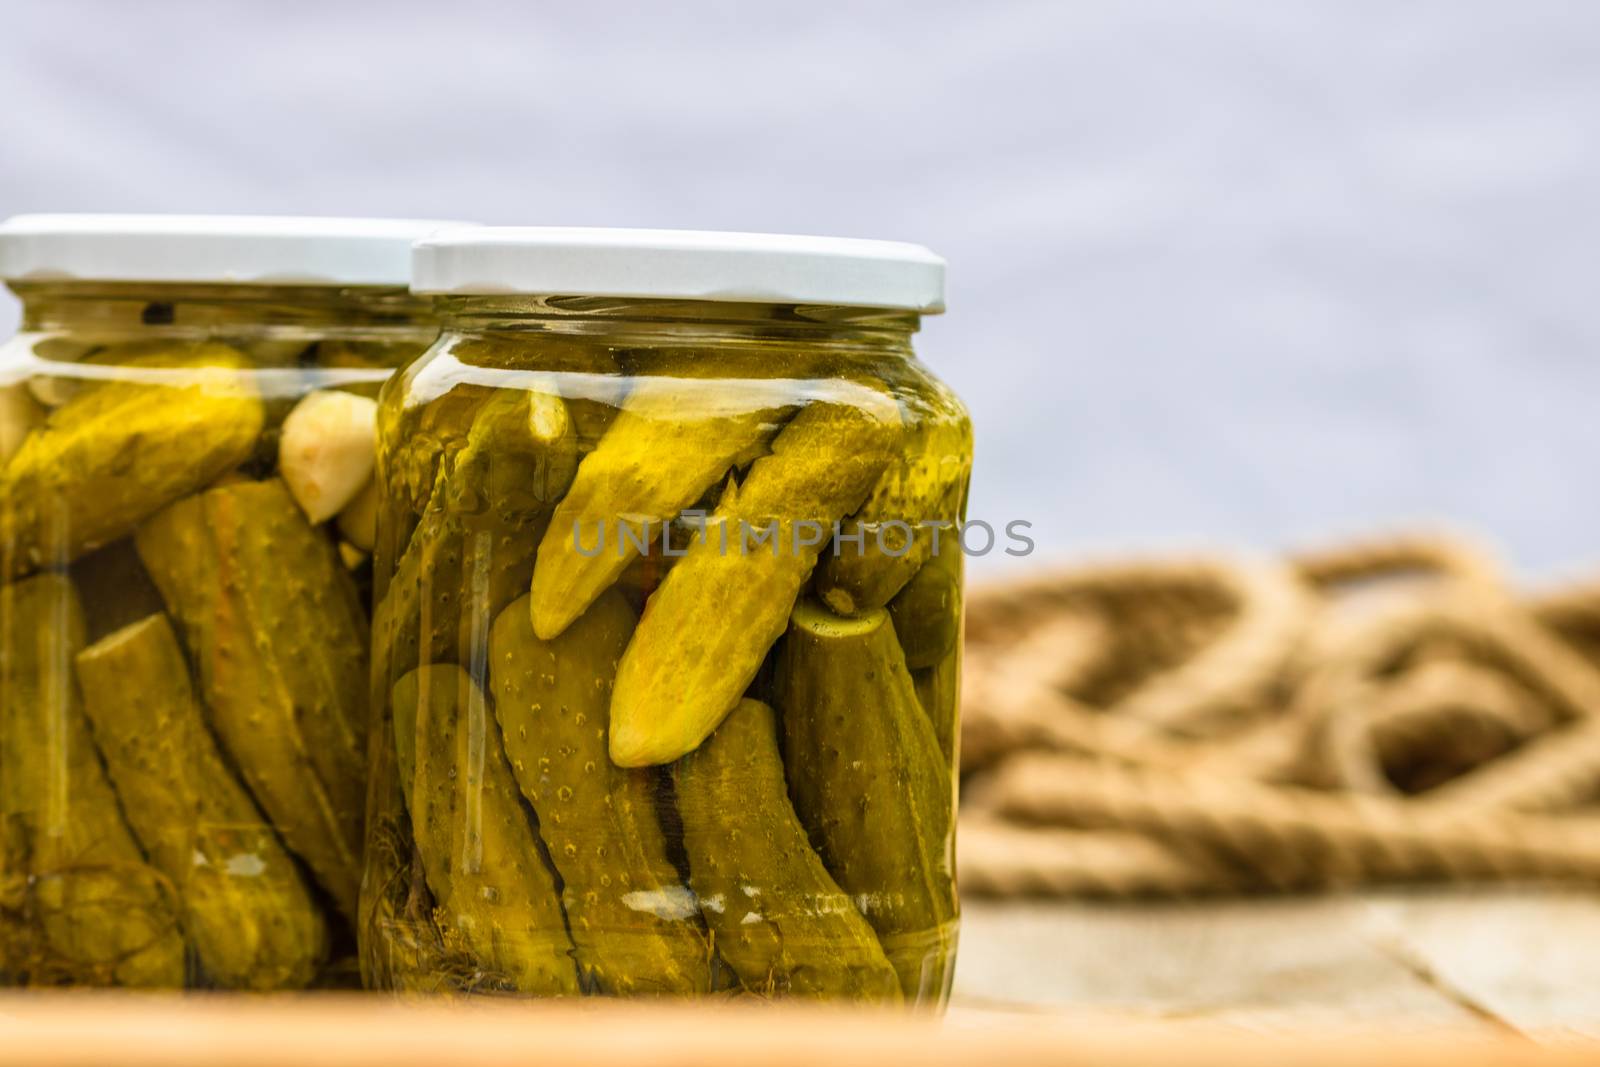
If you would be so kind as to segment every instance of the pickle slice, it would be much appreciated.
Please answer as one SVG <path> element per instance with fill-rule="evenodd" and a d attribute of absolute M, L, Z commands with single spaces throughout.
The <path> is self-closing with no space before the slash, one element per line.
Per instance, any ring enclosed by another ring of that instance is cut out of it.
<path fill-rule="evenodd" d="M 706 993 L 711 982 L 710 949 L 694 898 L 670 862 L 654 803 L 655 773 L 614 767 L 606 754 L 607 708 L 615 666 L 635 627 L 635 616 L 620 592 L 611 589 L 558 637 L 545 642 L 534 634 L 528 604 L 521 599 L 502 611 L 492 630 L 490 663 L 497 717 L 516 779 L 538 816 L 539 831 L 563 880 L 563 899 L 581 970 L 602 993 L 621 995 Z"/>
<path fill-rule="evenodd" d="M 240 783 L 226 767 L 204 723 L 177 640 L 165 616 L 157 614 L 123 628 L 77 654 L 76 663 L 87 715 L 124 812 L 152 862 L 176 887 L 183 903 L 187 930 L 207 979 L 224 988 L 264 990 L 302 988 L 314 978 L 326 948 L 326 927 L 297 868 Z"/>
<path fill-rule="evenodd" d="M 0 545 L 4 545 L 4 573 L 14 577 L 40 567 L 61 564 L 130 533 L 136 524 L 173 500 L 197 490 L 248 457 L 263 426 L 264 408 L 244 372 L 249 362 L 229 346 L 209 342 L 129 359 L 125 365 L 161 381 L 109 381 L 87 386 L 50 414 L 44 426 L 29 435 L 0 474 Z"/>
<path fill-rule="evenodd" d="M 922 710 L 887 613 L 881 610 L 855 619 L 836 616 L 810 600 L 797 604 L 778 662 L 776 688 L 782 712 L 787 779 L 794 806 L 832 877 L 857 901 L 879 938 L 908 999 L 928 1003 L 941 1001 L 950 981 L 958 910 L 953 875 L 953 783 L 930 721 Z"/>
<path fill-rule="evenodd" d="M 787 796 L 772 708 L 746 698 L 727 716 L 705 743 L 672 766 L 694 893 L 714 934 L 717 952 L 734 969 L 745 989 L 757 995 L 886 1000 L 900 1000 L 900 982 L 873 933 L 849 896 L 835 883 L 810 845 Z"/>
<path fill-rule="evenodd" d="M 470 989 L 511 991 L 544 996 L 576 995 L 580 989 L 553 875 L 542 860 L 537 839 L 507 762 L 487 699 L 464 669 L 452 664 L 434 664 L 409 673 L 396 682 L 391 697 L 398 769 L 411 815 L 415 845 L 439 910 L 439 921 L 447 942 L 475 962 L 475 971 L 460 982 Z"/>
<path fill-rule="evenodd" d="M 84 646 L 85 622 L 77 595 L 66 575 L 50 572 L 0 587 L 0 817 L 7 823 L 7 879 L 29 936 L 12 963 L 15 978 L 32 985 L 119 985 L 141 987 L 182 987 L 186 974 L 185 946 L 176 902 L 165 878 L 148 866 L 124 818 L 95 748 L 72 670 L 73 657 Z M 15 885 L 12 870 L 26 855 L 27 885 Z"/>
<path fill-rule="evenodd" d="M 359 857 L 364 798 L 367 628 L 355 593 L 331 540 L 309 522 L 280 481 L 234 482 L 176 502 L 140 526 L 134 538 L 139 554 L 183 634 L 198 669 L 204 708 L 226 752 L 289 848 L 302 858 L 348 919 L 355 919 L 360 875 Z"/>
<path fill-rule="evenodd" d="M 739 700 L 783 630 L 797 595 L 811 573 L 834 522 L 855 510 L 889 462 L 898 433 L 898 411 L 883 394 L 864 388 L 850 403 L 812 401 L 795 416 L 773 442 L 771 454 L 755 461 L 738 491 L 724 494 L 702 540 L 687 549 L 649 599 L 636 632 L 619 664 L 611 708 L 610 752 L 614 762 L 626 767 L 670 762 L 697 747 Z M 771 545 L 747 546 L 746 529 L 770 530 Z"/>

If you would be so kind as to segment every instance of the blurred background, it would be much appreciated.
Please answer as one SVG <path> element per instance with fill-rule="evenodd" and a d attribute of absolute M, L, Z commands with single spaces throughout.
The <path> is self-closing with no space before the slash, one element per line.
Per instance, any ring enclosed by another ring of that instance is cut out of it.
<path fill-rule="evenodd" d="M 146 211 L 415 215 L 508 223 L 719 228 L 896 238 L 928 244 L 951 261 L 949 315 L 926 323 L 920 351 L 970 403 L 979 432 L 973 515 L 1034 521 L 1041 558 L 1094 549 L 1219 544 L 1276 548 L 1404 520 L 1449 520 L 1489 535 L 1528 576 L 1564 575 L 1600 558 L 1600 498 L 1589 482 L 1600 448 L 1600 311 L 1593 293 L 1599 249 L 1600 6 L 1549 0 L 1327 0 L 1323 2 L 880 2 L 838 6 L 683 1 L 661 6 L 384 2 L 56 2 L 0 5 L 0 211 Z M 0 327 L 9 331 L 17 309 L 6 297 Z"/>
<path fill-rule="evenodd" d="M 919 351 L 971 406 L 979 444 L 971 516 L 1033 522 L 1037 556 L 974 560 L 975 571 L 1018 583 L 978 583 L 967 602 L 967 654 L 960 673 L 963 936 L 956 1002 L 966 1007 L 1073 1004 L 1271 1025 L 1381 1017 L 1600 1037 L 1600 548 L 1600 299 L 1600 5 L 1550 0 L 1131 0 L 620 5 L 369 2 L 0 3 L 0 215 L 45 211 L 273 213 L 467 218 L 491 223 L 710 228 L 889 238 L 925 243 L 950 260 L 949 314 L 926 321 Z M 1420 524 L 1444 524 L 1490 542 L 1491 554 L 1460 538 L 1351 540 Z M 927 671 L 940 699 L 956 699 L 954 653 Z M 0 337 L 17 310 L 0 296 Z M 1243 562 L 1210 549 L 1259 549 Z"/>

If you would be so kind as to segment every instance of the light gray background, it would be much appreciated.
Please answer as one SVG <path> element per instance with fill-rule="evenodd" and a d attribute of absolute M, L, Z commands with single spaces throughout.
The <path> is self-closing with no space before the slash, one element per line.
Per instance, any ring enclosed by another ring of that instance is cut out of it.
<path fill-rule="evenodd" d="M 921 352 L 970 402 L 980 434 L 973 514 L 1035 521 L 1041 556 L 1174 545 L 1280 546 L 1405 520 L 1456 521 L 1496 539 L 1527 573 L 1551 576 L 1600 562 L 1600 356 L 1600 212 L 1600 3 L 1524 0 L 988 3 L 720 4 L 432 3 L 0 2 L 0 211 L 131 210 L 468 216 L 491 222 L 705 227 L 871 236 L 923 241 L 951 260 L 950 315 L 926 324 Z"/>

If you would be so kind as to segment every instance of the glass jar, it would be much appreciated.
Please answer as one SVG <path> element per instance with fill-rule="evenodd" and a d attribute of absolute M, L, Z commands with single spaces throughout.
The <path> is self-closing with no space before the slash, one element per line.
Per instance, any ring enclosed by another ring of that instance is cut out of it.
<path fill-rule="evenodd" d="M 365 793 L 368 621 L 362 592 L 375 525 L 374 397 L 395 366 L 424 350 L 438 330 L 429 306 L 408 294 L 409 244 L 435 224 L 379 221 L 34 215 L 0 224 L 0 274 L 23 302 L 21 332 L 0 348 L 0 978 L 5 984 L 276 989 L 356 981 L 354 938 Z"/>
<path fill-rule="evenodd" d="M 910 341 L 922 314 L 942 309 L 943 262 L 917 246 L 734 234 L 511 229 L 439 234 L 417 246 L 413 288 L 441 295 L 442 335 L 389 382 L 380 401 L 371 786 L 361 928 L 363 976 L 372 988 L 558 996 L 751 994 L 943 1005 L 951 980 L 958 921 L 952 850 L 963 561 L 954 526 L 963 519 L 971 460 L 971 426 L 961 402 L 915 358 Z"/>

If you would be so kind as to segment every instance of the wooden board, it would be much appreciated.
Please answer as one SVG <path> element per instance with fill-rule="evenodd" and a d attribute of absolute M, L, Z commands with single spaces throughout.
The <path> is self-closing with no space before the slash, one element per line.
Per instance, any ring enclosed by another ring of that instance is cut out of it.
<path fill-rule="evenodd" d="M 1291 1063 L 1299 1067 L 1468 1067 L 1600 1064 L 1600 1045 L 1546 1047 L 1520 1037 L 1466 1031 L 1261 1034 L 1188 1022 L 1114 1025 L 1071 1016 L 962 1011 L 942 1021 L 883 1011 L 689 1005 L 492 1003 L 466 1005 L 402 1004 L 383 997 L 338 996 L 285 998 L 197 997 L 142 998 L 126 995 L 0 997 L 0 1064 L 33 1067 L 517 1067 L 881 1067 L 889 1065 L 1015 1067 L 1055 1063 L 1102 1067 L 1280 1067 Z"/>
<path fill-rule="evenodd" d="M 1059 1012 L 1148 1020 L 1198 1020 L 1259 1032 L 1379 1026 L 1413 1029 L 1445 1026 L 1471 1032 L 1524 1034 L 1545 1041 L 1600 1039 L 1600 895 L 1497 890 L 1436 891 L 1201 903 L 965 902 L 953 1010 Z"/>
<path fill-rule="evenodd" d="M 869 1067 L 1064 1063 L 1100 1067 L 1368 1067 L 1600 1064 L 1600 895 L 1501 892 L 1397 894 L 1196 904 L 967 903 L 953 1008 L 943 1020 L 874 1011 L 771 1006 L 484 1002 L 456 1005 L 356 995 L 260 997 L 16 993 L 0 997 L 0 1067 L 444 1067 L 448 1064 L 608 1067 Z"/>

